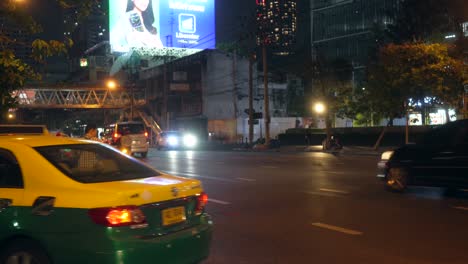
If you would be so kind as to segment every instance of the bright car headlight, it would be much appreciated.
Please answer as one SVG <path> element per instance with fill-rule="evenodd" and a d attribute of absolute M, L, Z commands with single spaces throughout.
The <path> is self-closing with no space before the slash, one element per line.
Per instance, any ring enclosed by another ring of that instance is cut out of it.
<path fill-rule="evenodd" d="M 171 137 L 168 137 L 167 141 L 170 147 L 171 146 L 177 146 L 178 144 L 178 138 L 174 136 L 169 136 Z"/>
<path fill-rule="evenodd" d="M 183 138 L 184 147 L 185 146 L 190 148 L 191 147 L 192 147 L 196 146 L 197 142 L 197 138 L 195 136 L 188 134 L 190 135 L 185 135 Z"/>
<path fill-rule="evenodd" d="M 381 156 L 381 160 L 390 160 L 391 156 L 393 155 L 394 151 L 387 151 L 383 152 Z"/>

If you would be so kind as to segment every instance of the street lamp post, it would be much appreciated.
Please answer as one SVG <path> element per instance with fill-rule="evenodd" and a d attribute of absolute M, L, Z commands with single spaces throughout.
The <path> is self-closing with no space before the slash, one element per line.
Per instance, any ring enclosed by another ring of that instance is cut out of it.
<path fill-rule="evenodd" d="M 325 103 L 320 102 L 316 102 L 313 107 L 314 110 L 320 118 L 321 114 L 322 115 L 324 116 L 326 129 L 326 138 L 322 145 L 324 149 L 324 150 L 328 149 L 331 137 L 331 135 L 327 122 L 328 122 L 327 117 L 328 113 L 327 112 L 327 108 L 325 104 Z"/>

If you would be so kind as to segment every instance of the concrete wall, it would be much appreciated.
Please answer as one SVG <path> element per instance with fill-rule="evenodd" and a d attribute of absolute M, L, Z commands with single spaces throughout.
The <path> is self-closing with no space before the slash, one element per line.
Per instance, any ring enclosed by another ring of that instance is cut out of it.
<path fill-rule="evenodd" d="M 270 138 L 274 139 L 280 134 L 285 133 L 287 129 L 295 127 L 296 119 L 298 118 L 292 117 L 283 117 L 279 118 L 271 118 L 270 129 Z M 237 122 L 237 130 L 238 138 L 244 139 L 244 142 L 249 137 L 249 131 L 248 118 L 239 118 Z M 260 119 L 258 124 L 254 125 L 254 141 L 260 138 L 265 138 L 265 132 L 264 119 Z"/>

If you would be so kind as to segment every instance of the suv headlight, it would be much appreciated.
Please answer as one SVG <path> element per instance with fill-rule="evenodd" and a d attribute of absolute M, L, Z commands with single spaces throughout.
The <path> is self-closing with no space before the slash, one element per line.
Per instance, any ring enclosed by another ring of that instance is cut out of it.
<path fill-rule="evenodd" d="M 384 152 L 383 152 L 381 156 L 381 160 L 390 160 L 390 159 L 392 156 L 394 152 L 395 151 L 386 151 Z"/>
<path fill-rule="evenodd" d="M 173 136 L 169 136 L 167 139 L 168 145 L 174 147 L 178 145 L 179 143 L 177 137 Z"/>
<path fill-rule="evenodd" d="M 197 142 L 197 138 L 195 136 L 188 134 L 183 136 L 183 142 L 184 146 L 191 148 L 192 147 L 196 146 Z"/>

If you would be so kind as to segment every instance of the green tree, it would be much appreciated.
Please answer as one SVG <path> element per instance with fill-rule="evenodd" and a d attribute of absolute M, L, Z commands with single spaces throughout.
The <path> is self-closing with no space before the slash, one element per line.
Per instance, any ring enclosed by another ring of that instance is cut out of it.
<path fill-rule="evenodd" d="M 40 65 L 45 63 L 48 57 L 56 55 L 63 55 L 73 43 L 70 39 L 54 40 L 44 40 L 39 38 L 39 34 L 43 31 L 41 25 L 37 23 L 33 17 L 27 13 L 22 5 L 22 1 L 10 0 L 2 0 L 0 3 L 0 15 L 6 25 L 0 29 L 0 122 L 2 122 L 6 116 L 8 109 L 14 108 L 17 102 L 15 91 L 23 87 L 27 81 L 41 78 L 36 65 Z M 80 18 L 86 17 L 93 6 L 99 4 L 100 0 L 54 0 L 63 8 L 72 8 L 78 12 Z M 9 28 L 13 28 L 24 33 L 37 37 L 30 43 L 26 43 L 16 39 L 8 33 Z M 27 48 L 31 50 L 31 58 L 20 58 L 14 53 L 17 47 Z"/>
<path fill-rule="evenodd" d="M 360 94 L 359 103 L 370 111 L 391 119 L 404 116 L 412 106 L 411 103 L 424 102 L 425 98 L 435 98 L 435 102 L 445 106 L 445 108 L 458 108 L 464 92 L 463 85 L 467 83 L 467 66 L 462 61 L 451 56 L 450 51 L 451 46 L 447 44 L 406 43 L 401 45 L 389 44 L 380 50 L 378 63 L 369 70 L 369 77 L 368 88 L 365 92 Z"/>

